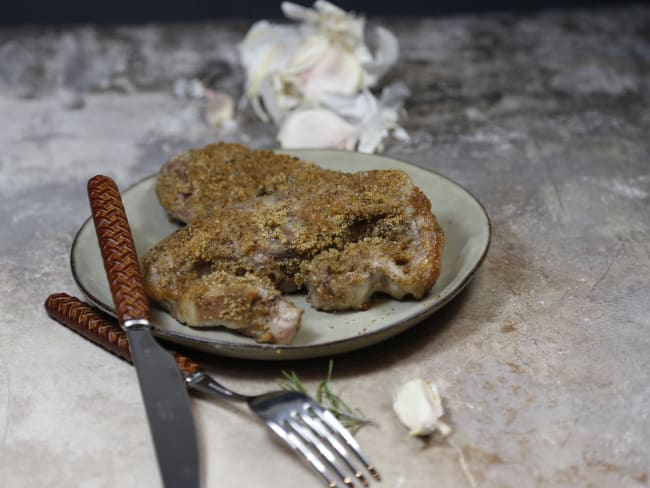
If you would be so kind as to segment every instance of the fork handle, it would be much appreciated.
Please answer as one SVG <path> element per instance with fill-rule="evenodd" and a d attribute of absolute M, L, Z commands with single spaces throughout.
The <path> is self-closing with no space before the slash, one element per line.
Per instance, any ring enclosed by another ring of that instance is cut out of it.
<path fill-rule="evenodd" d="M 144 284 L 133 239 L 127 218 L 117 185 L 110 177 L 98 175 L 88 181 L 88 193 L 93 219 L 110 288 L 120 325 L 124 327 L 133 321 L 148 321 L 150 317 L 149 304 L 145 293 Z"/>
<path fill-rule="evenodd" d="M 132 363 L 132 358 L 126 333 L 117 325 L 113 319 L 86 303 L 65 293 L 57 293 L 49 296 L 44 304 L 49 316 L 74 331 L 96 344 L 126 360 Z M 170 351 L 176 361 L 181 372 L 187 377 L 203 371 L 202 366 L 191 359 L 174 351 Z"/>

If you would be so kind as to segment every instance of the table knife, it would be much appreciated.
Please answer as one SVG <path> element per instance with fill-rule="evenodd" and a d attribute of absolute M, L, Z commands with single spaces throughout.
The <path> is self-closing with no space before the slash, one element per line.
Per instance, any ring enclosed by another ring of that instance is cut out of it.
<path fill-rule="evenodd" d="M 199 488 L 200 481 L 197 437 L 188 393 L 174 358 L 157 343 L 151 331 L 149 305 L 144 290 L 144 284 L 132 235 L 117 186 L 113 180 L 100 174 L 88 181 L 88 192 L 94 223 L 105 268 L 119 323 L 127 336 L 143 399 L 164 488 Z"/>

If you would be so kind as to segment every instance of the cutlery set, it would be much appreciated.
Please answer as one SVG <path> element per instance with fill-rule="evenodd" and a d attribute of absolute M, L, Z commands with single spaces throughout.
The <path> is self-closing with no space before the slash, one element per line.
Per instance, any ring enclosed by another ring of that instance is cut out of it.
<path fill-rule="evenodd" d="M 376 469 L 363 454 L 358 443 L 333 415 L 308 396 L 298 392 L 280 390 L 253 396 L 239 394 L 220 384 L 198 363 L 174 351 L 168 351 L 158 344 L 151 331 L 149 306 L 133 240 L 118 188 L 111 178 L 99 175 L 88 181 L 88 193 L 97 237 L 118 321 L 80 300 L 64 293 L 51 294 L 44 304 L 48 314 L 54 319 L 88 339 L 130 362 L 135 366 L 164 488 L 200 488 L 200 474 L 197 436 L 187 390 L 246 403 L 251 411 L 318 473 L 329 487 L 355 486 L 355 481 L 364 486 L 369 485 L 364 470 L 379 482 L 380 477 Z"/>

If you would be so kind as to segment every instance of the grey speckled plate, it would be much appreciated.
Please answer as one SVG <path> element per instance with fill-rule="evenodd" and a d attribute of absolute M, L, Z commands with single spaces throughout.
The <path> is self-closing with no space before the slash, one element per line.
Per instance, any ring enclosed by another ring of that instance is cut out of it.
<path fill-rule="evenodd" d="M 445 232 L 446 242 L 442 258 L 442 271 L 437 283 L 428 296 L 419 301 L 399 301 L 384 297 L 375 299 L 369 310 L 338 313 L 317 312 L 306 302 L 304 293 L 291 296 L 297 305 L 305 310 L 300 331 L 290 345 L 278 345 L 258 344 L 253 340 L 222 328 L 192 328 L 182 325 L 162 310 L 154 309 L 152 315 L 156 336 L 189 347 L 226 356 L 267 360 L 301 359 L 336 354 L 359 349 L 387 339 L 406 330 L 434 313 L 461 291 L 481 263 L 488 249 L 491 234 L 489 218 L 477 199 L 457 184 L 437 174 L 403 162 L 383 157 L 352 152 L 325 150 L 294 150 L 286 152 L 330 169 L 348 171 L 375 169 L 403 169 L 431 200 L 432 208 Z M 140 182 L 123 192 L 123 198 L 139 256 L 143 256 L 150 247 L 177 228 L 169 219 L 157 200 L 154 190 L 155 175 Z M 92 303 L 109 313 L 113 313 L 112 301 L 104 271 L 92 221 L 88 219 L 81 227 L 72 246 L 71 257 L 72 270 L 77 283 Z"/>

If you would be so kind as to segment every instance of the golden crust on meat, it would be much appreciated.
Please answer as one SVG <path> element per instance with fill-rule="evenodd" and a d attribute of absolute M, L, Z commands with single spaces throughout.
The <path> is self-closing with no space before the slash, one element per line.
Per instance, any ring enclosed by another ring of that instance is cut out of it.
<path fill-rule="evenodd" d="M 286 338 L 291 327 L 297 327 L 301 312 L 279 294 L 307 288 L 310 305 L 322 310 L 365 309 L 373 293 L 382 292 L 399 299 L 409 296 L 419 299 L 433 286 L 440 272 L 440 260 L 444 237 L 426 197 L 404 172 L 397 170 L 378 170 L 350 173 L 325 170 L 311 163 L 265 151 L 252 151 L 238 145 L 217 144 L 184 153 L 167 163 L 159 179 L 157 189 L 161 201 L 171 213 L 190 222 L 153 248 L 143 259 L 148 293 L 180 320 L 191 325 L 225 323 L 261 340 L 278 341 L 278 337 Z"/>
<path fill-rule="evenodd" d="M 315 183 L 323 178 L 324 173 L 333 173 L 294 157 L 265 150 L 252 150 L 238 144 L 216 143 L 197 149 L 188 150 L 176 156 L 166 163 L 161 170 L 156 185 L 156 192 L 163 207 L 179 220 L 186 222 L 211 211 L 216 207 L 231 206 L 259 196 L 284 191 L 293 186 Z"/>

